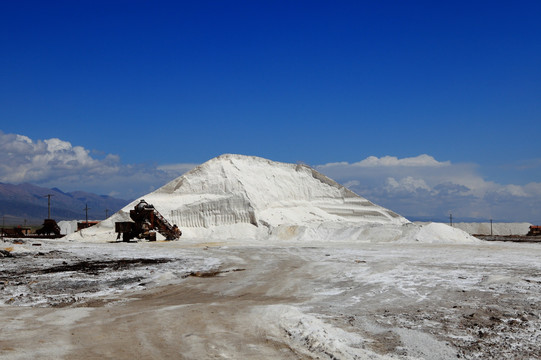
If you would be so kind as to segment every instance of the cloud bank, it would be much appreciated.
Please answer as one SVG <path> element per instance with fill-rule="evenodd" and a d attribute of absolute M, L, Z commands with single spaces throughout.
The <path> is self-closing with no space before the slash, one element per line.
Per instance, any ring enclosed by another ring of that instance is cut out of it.
<path fill-rule="evenodd" d="M 194 167 L 194 164 L 187 164 L 171 166 L 156 166 L 148 164 L 122 164 L 118 155 L 109 154 L 99 158 L 91 156 L 91 151 L 80 146 L 74 146 L 69 142 L 54 138 L 35 141 L 26 136 L 14 134 L 6 134 L 0 131 L 0 153 L 4 155 L 0 160 L 0 182 L 19 184 L 27 182 L 46 187 L 56 187 L 66 191 L 82 190 L 129 199 L 144 195 Z"/>
<path fill-rule="evenodd" d="M 492 219 L 496 220 L 541 222 L 541 182 L 532 182 L 526 185 L 500 184 L 485 179 L 476 164 L 439 161 L 426 153 L 415 157 L 399 158 L 391 156 L 377 157 L 371 156 L 354 163 L 340 162 L 313 166 L 319 171 L 332 178 L 375 203 L 388 208 L 409 218 L 424 218 L 443 221 L 452 213 L 455 219 L 475 218 L 485 220 Z M 183 163 L 154 165 L 150 164 L 123 164 L 118 155 L 108 154 L 98 157 L 89 150 L 60 139 L 33 140 L 23 135 L 7 134 L 0 132 L 0 182 L 17 184 L 27 182 L 46 187 L 56 187 L 66 191 L 82 190 L 128 199 L 139 197 L 161 186 L 193 168 L 196 164 Z"/>
<path fill-rule="evenodd" d="M 317 170 L 340 182 L 359 194 L 378 204 L 391 209 L 407 217 L 420 218 L 445 219 L 451 212 L 455 219 L 477 218 L 487 220 L 492 219 L 512 221 L 534 221 L 541 218 L 541 210 L 539 206 L 541 202 L 541 183 L 533 182 L 527 185 L 501 184 L 486 180 L 479 172 L 479 165 L 464 163 L 453 164 L 449 161 L 441 162 L 428 155 L 423 155 L 401 159 L 389 156 L 378 158 L 372 156 L 355 163 L 340 162 L 315 166 Z"/>

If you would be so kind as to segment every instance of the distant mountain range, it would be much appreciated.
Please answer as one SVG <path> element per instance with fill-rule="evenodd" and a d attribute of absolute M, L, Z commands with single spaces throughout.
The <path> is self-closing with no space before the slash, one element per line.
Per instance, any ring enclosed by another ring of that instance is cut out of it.
<path fill-rule="evenodd" d="M 51 217 L 57 221 L 64 220 L 84 220 L 86 215 L 84 209 L 88 205 L 88 220 L 101 220 L 105 218 L 106 214 L 106 209 L 109 216 L 116 212 L 129 203 L 129 200 L 119 199 L 104 195 L 100 195 L 79 191 L 66 193 L 56 188 L 49 189 L 26 183 L 18 185 L 0 183 L 0 222 L 4 221 L 6 225 L 15 225 L 22 224 L 26 221 L 27 224 L 41 224 L 48 215 L 48 200 L 47 195 L 51 194 Z"/>

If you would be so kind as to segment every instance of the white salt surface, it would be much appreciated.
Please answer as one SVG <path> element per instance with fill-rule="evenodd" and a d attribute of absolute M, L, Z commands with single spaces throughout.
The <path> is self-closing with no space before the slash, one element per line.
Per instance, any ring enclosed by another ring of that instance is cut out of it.
<path fill-rule="evenodd" d="M 35 279 L 26 282 L 22 282 L 17 286 L 4 289 L 0 301 L 0 307 L 8 298 L 13 304 L 39 306 L 53 303 L 59 299 L 65 302 L 66 295 L 60 290 L 54 292 L 51 285 L 46 290 L 33 289 L 34 284 L 45 283 L 62 283 L 67 288 L 81 289 L 71 294 L 74 299 L 79 298 L 98 297 L 143 287 L 153 287 L 178 282 L 189 273 L 196 271 L 207 271 L 221 265 L 219 259 L 202 254 L 190 255 L 188 259 L 179 258 L 179 254 L 161 246 L 165 243 L 157 243 L 149 248 L 147 243 L 113 243 L 107 244 L 99 243 L 95 244 L 86 242 L 80 243 L 69 242 L 62 239 L 25 239 L 23 244 L 8 242 L 0 242 L 0 249 L 8 248 L 13 255 L 24 260 L 19 262 L 5 261 L 0 264 L 3 272 L 10 273 L 25 267 L 35 267 Z M 130 268 L 102 271 L 99 266 L 95 273 L 86 273 L 80 270 L 53 271 L 49 273 L 40 273 L 41 268 L 67 266 L 90 260 L 106 263 L 112 263 L 135 259 L 155 260 L 162 260 L 166 262 Z M 58 259 L 51 260 L 46 254 L 56 253 L 62 253 Z M 126 279 L 145 279 L 140 281 L 120 281 Z M 66 277 L 66 272 L 71 275 Z M 99 273 L 99 279 L 95 276 Z"/>
<path fill-rule="evenodd" d="M 0 249 L 13 248 L 13 256 L 2 260 L 3 288 L 0 298 L 0 359 L 107 358 L 114 354 L 117 359 L 164 358 L 181 353 L 187 358 L 288 358 L 396 359 L 507 358 L 537 358 L 541 350 L 541 314 L 538 294 L 541 290 L 540 244 L 494 243 L 489 242 L 440 244 L 436 235 L 454 236 L 455 230 L 440 224 L 402 227 L 409 240 L 405 243 L 352 241 L 348 243 L 274 241 L 266 245 L 259 240 L 239 239 L 240 246 L 233 246 L 233 241 L 200 243 L 196 240 L 164 242 L 112 243 L 78 243 L 58 239 L 28 240 L 23 244 L 13 243 L 11 239 L 0 242 Z M 121 261 L 134 260 L 164 259 L 169 261 L 132 263 L 130 267 L 116 267 Z M 374 226 L 368 236 L 375 239 L 378 227 Z M 384 233 L 398 234 L 383 226 Z M 197 277 L 198 272 L 216 275 Z M 79 271 L 69 266 L 80 264 Z M 428 239 L 433 243 L 417 243 Z"/>
<path fill-rule="evenodd" d="M 142 198 L 157 209 L 168 221 L 179 226 L 183 233 L 182 239 L 203 239 L 207 240 L 249 239 L 267 242 L 272 241 L 300 241 L 417 242 L 475 242 L 474 238 L 461 231 L 438 225 L 417 226 L 395 213 L 371 202 L 305 165 L 281 163 L 255 157 L 228 154 L 212 159 Z M 111 241 L 117 238 L 113 228 L 116 221 L 129 221 L 129 212 L 141 199 L 137 199 L 106 220 L 91 228 L 69 235 L 67 240 L 101 242 Z"/>
<path fill-rule="evenodd" d="M 302 354 L 308 358 L 312 358 L 315 354 L 332 354 L 333 358 L 344 359 L 357 359 L 361 360 L 370 359 L 375 359 L 382 360 L 393 359 L 393 357 L 377 354 L 373 352 L 362 348 L 367 341 L 357 334 L 348 332 L 328 324 L 314 316 L 304 313 L 296 307 L 284 305 L 273 305 L 269 306 L 257 308 L 251 316 L 261 319 L 261 323 L 266 325 L 257 330 L 263 333 L 268 337 L 280 337 L 284 332 L 288 335 L 287 340 L 291 348 L 299 349 Z M 303 347 L 309 348 L 305 351 Z"/>

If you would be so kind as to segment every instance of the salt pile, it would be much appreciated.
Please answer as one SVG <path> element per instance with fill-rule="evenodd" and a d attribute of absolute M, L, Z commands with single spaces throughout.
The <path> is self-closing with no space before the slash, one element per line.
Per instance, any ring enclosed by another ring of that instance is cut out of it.
<path fill-rule="evenodd" d="M 275 162 L 258 157 L 227 154 L 210 160 L 142 198 L 157 209 L 169 222 L 177 224 L 184 234 L 182 238 L 221 239 L 255 239 L 268 241 L 291 240 L 314 241 L 357 241 L 370 242 L 393 241 L 443 242 L 440 227 L 418 226 L 392 211 L 376 205 L 306 165 Z M 109 241 L 115 237 L 114 222 L 129 220 L 129 212 L 140 199 L 138 199 L 96 226 L 68 236 L 69 240 Z M 450 242 L 470 242 L 476 240 L 460 231 L 459 235 L 453 233 Z"/>
<path fill-rule="evenodd" d="M 60 233 L 64 235 L 74 233 L 77 229 L 77 224 L 78 220 L 63 220 L 58 222 L 58 225 L 60 229 Z"/>

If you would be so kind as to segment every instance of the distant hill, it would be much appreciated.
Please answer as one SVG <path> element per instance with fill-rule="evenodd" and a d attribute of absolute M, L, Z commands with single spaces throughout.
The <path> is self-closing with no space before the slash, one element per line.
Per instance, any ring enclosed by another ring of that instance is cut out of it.
<path fill-rule="evenodd" d="M 21 224 L 26 220 L 28 224 L 41 224 L 48 215 L 48 204 L 47 195 L 51 193 L 51 217 L 57 221 L 64 220 L 78 220 L 85 219 L 85 207 L 88 203 L 88 218 L 98 220 L 104 219 L 106 214 L 107 208 L 109 216 L 116 212 L 126 205 L 130 201 L 114 198 L 109 196 L 77 191 L 66 193 L 57 188 L 49 189 L 26 183 L 18 185 L 0 183 L 0 217 L 4 217 L 5 225 Z"/>

